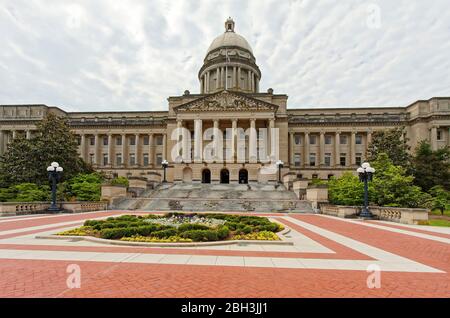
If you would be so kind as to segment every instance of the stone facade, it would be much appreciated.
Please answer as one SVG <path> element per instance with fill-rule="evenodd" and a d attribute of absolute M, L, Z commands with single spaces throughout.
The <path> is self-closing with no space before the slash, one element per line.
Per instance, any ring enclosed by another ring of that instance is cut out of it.
<path fill-rule="evenodd" d="M 404 107 L 334 108 L 325 109 L 287 108 L 288 95 L 274 93 L 273 88 L 264 93 L 259 91 L 260 72 L 249 43 L 234 31 L 234 22 L 229 18 L 225 24 L 226 32 L 214 40 L 207 52 L 203 65 L 199 72 L 200 94 L 192 94 L 187 90 L 182 96 L 168 97 L 168 111 L 114 112 L 65 112 L 62 108 L 43 105 L 0 105 L 0 154 L 5 151 L 8 143 L 19 134 L 31 139 L 36 124 L 49 112 L 67 118 L 78 139 L 80 156 L 95 168 L 111 175 L 146 178 L 150 182 L 161 182 L 163 173 L 162 160 L 168 160 L 167 180 L 178 182 L 228 182 L 232 183 L 259 182 L 263 183 L 276 182 L 278 175 L 277 169 L 267 169 L 270 165 L 255 154 L 263 147 L 267 148 L 269 160 L 276 158 L 283 161 L 282 178 L 294 179 L 328 178 L 333 175 L 338 176 L 347 171 L 353 171 L 365 158 L 367 146 L 370 142 L 373 132 L 405 125 L 410 144 L 413 150 L 421 140 L 428 140 L 434 149 L 450 144 L 450 97 L 439 97 L 418 101 Z M 202 138 L 208 128 L 232 129 L 232 136 L 224 135 L 224 142 L 230 142 L 233 160 L 244 144 L 244 160 L 205 162 L 201 156 L 209 143 L 219 140 L 214 134 L 208 141 Z M 262 137 L 256 132 L 261 128 L 277 128 L 280 136 L 276 139 L 270 133 L 264 146 L 258 142 Z M 178 159 L 171 154 L 178 147 L 188 149 L 191 142 L 191 160 Z M 239 145 L 239 129 L 256 128 L 255 134 L 250 130 Z M 177 144 L 180 127 L 187 129 L 182 134 L 182 142 Z"/>

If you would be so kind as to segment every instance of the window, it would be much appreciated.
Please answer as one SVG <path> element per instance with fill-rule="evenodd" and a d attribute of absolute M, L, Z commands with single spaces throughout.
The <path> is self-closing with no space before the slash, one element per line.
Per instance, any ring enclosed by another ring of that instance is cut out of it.
<path fill-rule="evenodd" d="M 149 164 L 149 157 L 148 153 L 144 153 L 143 156 L 143 164 L 144 166 L 148 166 Z"/>
<path fill-rule="evenodd" d="M 300 145 L 301 143 L 301 136 L 298 134 L 294 134 L 294 142 L 296 145 Z"/>
<path fill-rule="evenodd" d="M 116 165 L 122 165 L 122 155 L 123 154 L 120 153 L 116 154 Z"/>
<path fill-rule="evenodd" d="M 443 140 L 442 136 L 443 138 L 442 130 L 438 129 L 437 132 L 437 139 L 438 141 L 442 141 Z"/>
<path fill-rule="evenodd" d="M 310 134 L 309 139 L 311 145 L 315 145 L 316 143 L 316 137 L 315 135 L 311 135 Z"/>
<path fill-rule="evenodd" d="M 316 155 L 315 153 L 311 153 L 310 156 L 310 166 L 315 166 L 316 164 Z"/>
<path fill-rule="evenodd" d="M 331 166 L 331 153 L 325 153 L 324 161 L 324 165 L 328 167 Z"/>
<path fill-rule="evenodd" d="M 90 137 L 90 144 L 91 146 L 95 146 L 95 137 Z"/>
<path fill-rule="evenodd" d="M 149 145 L 149 136 L 144 136 L 143 141 L 143 145 Z"/>
<path fill-rule="evenodd" d="M 129 139 L 129 145 L 134 146 L 132 145 L 136 145 L 136 140 L 135 136 L 131 136 Z"/>
<path fill-rule="evenodd" d="M 345 153 L 341 153 L 340 156 L 340 165 L 342 166 L 346 166 L 346 155 Z"/>
<path fill-rule="evenodd" d="M 163 145 L 163 136 L 157 136 L 156 139 L 156 145 Z"/>
<path fill-rule="evenodd" d="M 294 156 L 294 164 L 297 168 L 298 167 L 301 165 L 301 155 L 300 153 L 296 153 Z"/>
<path fill-rule="evenodd" d="M 356 153 L 355 156 L 355 161 L 356 165 L 361 166 L 362 162 L 362 154 L 360 153 Z"/>
<path fill-rule="evenodd" d="M 92 154 L 89 154 L 89 162 L 90 164 L 94 164 L 95 162 L 94 158 L 94 154 L 90 153 Z"/>
<path fill-rule="evenodd" d="M 345 135 L 340 135 L 340 144 L 342 145 L 347 144 L 347 136 Z"/>
<path fill-rule="evenodd" d="M 156 163 L 157 165 L 161 165 L 163 160 L 162 158 L 162 154 L 158 153 L 157 155 L 156 153 Z"/>
<path fill-rule="evenodd" d="M 109 136 L 104 136 L 103 139 L 103 145 L 106 146 L 107 146 L 109 142 L 108 137 Z"/>
<path fill-rule="evenodd" d="M 134 165 L 136 164 L 136 160 L 135 155 L 134 153 L 130 153 L 129 158 L 130 165 Z"/>
<path fill-rule="evenodd" d="M 79 146 L 81 145 L 81 136 L 77 136 L 76 139 L 78 147 Z"/>
<path fill-rule="evenodd" d="M 362 143 L 362 135 L 356 135 L 355 140 L 356 145 L 361 145 Z"/>
<path fill-rule="evenodd" d="M 331 145 L 332 143 L 332 136 L 330 135 L 325 135 L 325 144 L 327 145 Z"/>
<path fill-rule="evenodd" d="M 329 179 L 327 180 L 331 180 L 334 176 L 333 174 L 329 174 L 327 178 Z"/>
<path fill-rule="evenodd" d="M 103 154 L 103 165 L 105 166 L 109 164 L 108 159 L 108 154 Z"/>
<path fill-rule="evenodd" d="M 120 136 L 118 137 L 116 137 L 116 144 L 117 146 L 121 146 L 122 144 L 122 137 Z"/>
<path fill-rule="evenodd" d="M 312 179 L 318 179 L 318 174 L 313 174 L 312 177 Z"/>

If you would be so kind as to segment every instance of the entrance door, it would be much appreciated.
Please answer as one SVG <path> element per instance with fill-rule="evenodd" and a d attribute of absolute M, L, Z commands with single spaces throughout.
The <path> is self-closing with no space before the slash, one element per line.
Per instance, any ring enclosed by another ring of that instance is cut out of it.
<path fill-rule="evenodd" d="M 221 169 L 220 182 L 223 184 L 229 184 L 229 171 L 227 169 L 223 169 L 222 171 Z"/>
<path fill-rule="evenodd" d="M 211 173 L 209 169 L 206 169 L 202 171 L 202 183 L 207 183 L 207 184 L 211 183 Z"/>
<path fill-rule="evenodd" d="M 247 184 L 248 182 L 248 171 L 245 169 L 243 169 L 239 171 L 239 183 L 242 184 Z"/>

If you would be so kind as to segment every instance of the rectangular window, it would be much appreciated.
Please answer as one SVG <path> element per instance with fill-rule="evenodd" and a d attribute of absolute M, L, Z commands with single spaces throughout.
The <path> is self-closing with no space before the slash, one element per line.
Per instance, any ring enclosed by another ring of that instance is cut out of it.
<path fill-rule="evenodd" d="M 356 135 L 355 137 L 355 141 L 356 145 L 361 145 L 362 143 L 362 135 Z"/>
<path fill-rule="evenodd" d="M 301 155 L 300 153 L 296 153 L 294 156 L 294 164 L 297 168 L 298 167 L 301 165 Z"/>
<path fill-rule="evenodd" d="M 144 166 L 148 166 L 149 164 L 149 157 L 148 153 L 144 153 L 143 156 L 143 164 Z"/>
<path fill-rule="evenodd" d="M 330 135 L 325 135 L 325 144 L 327 145 L 331 145 L 332 143 L 332 136 Z"/>
<path fill-rule="evenodd" d="M 163 145 L 163 136 L 160 135 L 156 137 L 156 145 Z"/>
<path fill-rule="evenodd" d="M 324 160 L 324 165 L 328 167 L 331 166 L 331 153 L 325 153 Z"/>
<path fill-rule="evenodd" d="M 120 136 L 118 137 L 116 137 L 116 144 L 117 146 L 121 146 L 122 144 L 122 137 Z"/>
<path fill-rule="evenodd" d="M 311 153 L 310 156 L 310 166 L 316 166 L 316 155 L 315 153 Z"/>
<path fill-rule="evenodd" d="M 301 143 L 301 138 L 300 134 L 294 134 L 294 141 L 296 145 L 300 145 Z"/>
<path fill-rule="evenodd" d="M 130 165 L 134 165 L 136 164 L 136 160 L 135 155 L 134 153 L 130 153 L 129 158 Z"/>
<path fill-rule="evenodd" d="M 315 135 L 311 135 L 310 134 L 309 139 L 311 145 L 315 145 L 316 143 L 316 137 Z"/>
<path fill-rule="evenodd" d="M 343 145 L 347 144 L 347 136 L 345 135 L 340 135 L 340 144 Z"/>
<path fill-rule="evenodd" d="M 340 165 L 342 166 L 346 166 L 346 155 L 345 153 L 341 153 L 340 156 Z"/>
<path fill-rule="evenodd" d="M 131 136 L 129 139 L 129 145 L 134 146 L 132 145 L 136 145 L 136 140 L 135 136 Z"/>
<path fill-rule="evenodd" d="M 437 132 L 437 139 L 438 141 L 442 141 L 443 140 L 442 136 L 443 138 L 442 130 L 438 129 Z"/>
<path fill-rule="evenodd" d="M 108 159 L 108 154 L 103 154 L 103 165 L 105 166 L 109 164 Z"/>
<path fill-rule="evenodd" d="M 355 161 L 356 165 L 361 166 L 362 162 L 362 154 L 360 153 L 356 153 L 355 156 Z"/>
<path fill-rule="evenodd" d="M 78 147 L 79 146 L 81 145 L 81 136 L 77 136 L 76 139 Z"/>
<path fill-rule="evenodd" d="M 143 145 L 149 145 L 149 136 L 144 136 L 143 141 Z"/>
<path fill-rule="evenodd" d="M 162 158 L 162 154 L 158 153 L 157 155 L 156 153 L 156 163 L 157 165 L 161 165 L 163 160 Z"/>
<path fill-rule="evenodd" d="M 95 137 L 90 137 L 90 144 L 91 146 L 95 146 Z"/>
<path fill-rule="evenodd" d="M 122 155 L 123 154 L 119 153 L 117 154 L 116 155 L 116 164 L 117 166 L 122 165 Z"/>
<path fill-rule="evenodd" d="M 103 139 L 103 144 L 104 146 L 108 146 L 109 140 L 108 141 L 108 136 L 104 136 Z"/>

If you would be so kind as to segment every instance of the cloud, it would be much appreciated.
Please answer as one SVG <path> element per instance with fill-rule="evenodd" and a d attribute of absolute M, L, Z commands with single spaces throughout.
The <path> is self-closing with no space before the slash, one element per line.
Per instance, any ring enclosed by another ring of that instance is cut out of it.
<path fill-rule="evenodd" d="M 41 103 L 58 106 L 64 109 L 82 111 L 167 110 L 167 96 L 181 95 L 187 88 L 192 92 L 199 92 L 198 74 L 208 47 L 214 38 L 223 32 L 223 23 L 229 15 L 236 21 L 236 31 L 245 37 L 251 45 L 262 73 L 261 91 L 271 87 L 278 93 L 289 94 L 289 108 L 330 107 L 403 106 L 419 99 L 450 95 L 450 13 L 447 0 L 424 1 L 350 0 L 343 1 L 271 0 L 226 1 L 208 0 L 114 1 L 100 0 L 60 1 L 0 0 L 0 25 L 3 48 L 0 52 L 0 104 Z"/>

